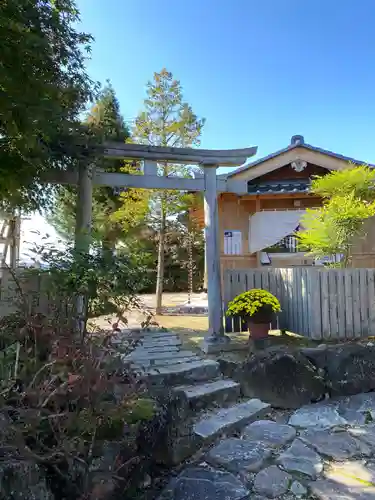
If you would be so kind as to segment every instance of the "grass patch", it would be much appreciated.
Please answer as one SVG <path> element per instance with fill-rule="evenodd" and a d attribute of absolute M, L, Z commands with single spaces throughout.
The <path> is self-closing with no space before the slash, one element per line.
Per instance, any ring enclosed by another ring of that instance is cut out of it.
<path fill-rule="evenodd" d="M 186 348 L 194 350 L 198 350 L 208 330 L 208 318 L 203 316 L 171 315 L 157 315 L 153 318 L 160 326 L 168 329 L 180 335 L 183 343 Z M 271 330 L 269 335 L 272 338 L 271 345 L 286 345 L 298 347 L 313 346 L 318 344 L 303 336 L 290 332 L 286 332 L 278 330 Z M 248 331 L 226 334 L 238 343 L 247 343 L 249 336 Z M 238 351 L 239 357 L 243 358 L 245 351 Z"/>
<path fill-rule="evenodd" d="M 199 347 L 203 340 L 208 330 L 208 317 L 186 316 L 178 316 L 156 315 L 154 318 L 157 323 L 162 327 L 167 328 L 180 336 L 182 342 L 184 347 L 195 352 L 201 352 Z"/>
<path fill-rule="evenodd" d="M 201 316 L 191 316 L 181 315 L 177 316 L 160 315 L 156 315 L 154 318 L 160 326 L 170 329 L 180 328 L 185 329 L 200 331 L 207 331 L 208 327 L 208 318 Z"/>

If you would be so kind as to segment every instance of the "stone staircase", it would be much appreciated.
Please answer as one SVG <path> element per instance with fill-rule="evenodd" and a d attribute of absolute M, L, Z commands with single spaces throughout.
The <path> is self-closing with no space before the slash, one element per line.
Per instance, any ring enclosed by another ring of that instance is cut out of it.
<path fill-rule="evenodd" d="M 147 332 L 145 337 L 127 359 L 144 377 L 155 394 L 170 394 L 170 425 L 167 435 L 156 445 L 169 451 L 169 465 L 182 463 L 168 478 L 153 498 L 160 500 L 191 500 L 195 499 L 236 500 L 295 500 L 299 499 L 324 500 L 373 500 L 375 496 L 375 419 L 375 392 L 338 398 L 307 405 L 278 420 L 269 405 L 257 399 L 242 399 L 239 383 L 222 376 L 217 362 L 200 357 L 197 353 L 184 350 L 176 334 L 166 332 Z"/>
<path fill-rule="evenodd" d="M 217 380 L 205 382 L 201 382 L 197 384 L 174 387 L 174 391 L 178 393 L 183 393 L 190 407 L 194 411 L 198 411 L 209 408 L 211 406 L 222 404 L 222 405 L 237 401 L 240 396 L 240 384 L 230 379 L 222 379 L 218 378 Z"/>
<path fill-rule="evenodd" d="M 164 396 L 168 394 L 181 403 L 171 419 L 174 423 L 168 446 L 173 449 L 171 463 L 178 463 L 192 455 L 200 448 L 211 443 L 222 435 L 234 435 L 250 423 L 265 416 L 270 410 L 270 405 L 256 399 L 244 399 L 241 395 L 240 384 L 231 379 L 224 378 L 217 361 L 210 359 L 205 359 L 198 354 L 184 349 L 178 336 L 172 332 L 152 331 L 146 333 L 132 353 L 125 358 L 138 373 L 146 380 L 151 392 Z"/>

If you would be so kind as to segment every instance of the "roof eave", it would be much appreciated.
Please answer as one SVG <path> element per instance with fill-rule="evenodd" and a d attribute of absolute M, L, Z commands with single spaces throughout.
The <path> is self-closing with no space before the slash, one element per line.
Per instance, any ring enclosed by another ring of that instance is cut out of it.
<path fill-rule="evenodd" d="M 292 144 L 282 149 L 277 151 L 246 165 L 240 167 L 234 171 L 230 172 L 226 174 L 226 178 L 232 177 L 242 172 L 252 168 L 273 158 L 297 148 L 303 148 L 329 156 L 345 161 L 353 163 L 357 165 L 365 165 L 371 168 L 375 168 L 375 164 L 371 164 L 349 157 L 335 153 L 331 151 L 316 147 L 309 144 L 303 143 L 295 143 L 297 144 Z"/>

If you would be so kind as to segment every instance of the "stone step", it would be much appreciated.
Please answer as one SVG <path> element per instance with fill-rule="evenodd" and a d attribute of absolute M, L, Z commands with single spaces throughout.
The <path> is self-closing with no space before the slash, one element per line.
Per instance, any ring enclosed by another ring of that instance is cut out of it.
<path fill-rule="evenodd" d="M 173 342 L 180 339 L 179 338 L 177 335 L 167 335 L 169 336 L 165 336 L 161 337 L 162 336 L 156 337 L 146 337 L 140 340 L 140 343 L 144 343 L 165 342 Z"/>
<path fill-rule="evenodd" d="M 211 441 L 223 433 L 233 433 L 240 430 L 247 425 L 256 420 L 265 416 L 272 406 L 257 399 L 251 399 L 228 408 L 209 412 L 202 417 L 199 421 L 194 424 L 194 433 L 205 441 Z"/>
<path fill-rule="evenodd" d="M 143 342 L 160 341 L 164 341 L 174 339 L 178 339 L 179 337 L 179 335 L 171 333 L 163 333 L 165 334 L 151 335 L 146 335 L 140 339 Z"/>
<path fill-rule="evenodd" d="M 161 367 L 157 369 L 151 368 L 143 373 L 147 378 L 148 383 L 155 385 L 160 384 L 174 386 L 176 385 L 191 384 L 195 382 L 204 381 L 217 378 L 221 375 L 218 361 L 207 359 L 204 359 L 196 361 L 192 361 Z"/>
<path fill-rule="evenodd" d="M 146 352 L 143 350 L 139 351 L 135 349 L 126 359 L 130 359 L 136 362 L 140 361 L 141 362 L 149 360 L 151 361 L 155 360 L 156 361 L 165 359 L 169 359 L 192 358 L 197 356 L 193 351 L 183 350 L 176 352 L 172 352 L 168 351 L 164 352 Z"/>
<path fill-rule="evenodd" d="M 169 346 L 153 347 L 155 346 L 150 347 L 146 347 L 140 346 L 142 347 L 137 347 L 133 352 L 141 355 L 143 353 L 144 355 L 148 354 L 167 353 L 173 353 L 180 352 L 180 346 Z"/>
<path fill-rule="evenodd" d="M 175 388 L 174 392 L 179 393 L 183 393 L 187 400 L 191 409 L 196 410 L 200 410 L 208 407 L 214 403 L 222 405 L 228 402 L 232 402 L 238 399 L 240 395 L 240 384 L 230 379 L 220 379 L 212 382 L 202 383 L 197 385 L 181 386 Z"/>
<path fill-rule="evenodd" d="M 146 332 L 143 337 L 145 339 L 163 338 L 167 337 L 169 338 L 178 336 L 178 334 L 171 332 L 165 331 L 167 332 L 156 332 L 154 333 L 150 332 Z"/>
<path fill-rule="evenodd" d="M 173 339 L 159 340 L 150 340 L 143 342 L 141 342 L 138 344 L 144 348 L 161 348 L 166 347 L 179 346 L 183 344 L 179 338 L 171 338 Z"/>
<path fill-rule="evenodd" d="M 203 359 L 195 355 L 193 356 L 178 357 L 175 359 L 171 358 L 145 359 L 147 358 L 139 359 L 135 359 L 131 360 L 131 366 L 147 369 L 153 368 L 157 368 L 168 365 L 174 365 L 194 361 L 198 361 Z"/>

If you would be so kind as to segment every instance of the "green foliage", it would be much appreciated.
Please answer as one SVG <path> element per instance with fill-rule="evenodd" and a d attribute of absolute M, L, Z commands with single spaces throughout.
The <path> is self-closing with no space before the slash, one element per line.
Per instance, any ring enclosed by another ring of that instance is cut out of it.
<path fill-rule="evenodd" d="M 97 137 L 100 141 L 110 140 L 124 142 L 129 138 L 130 134 L 129 129 L 125 123 L 120 111 L 120 106 L 114 89 L 109 80 L 107 80 L 106 84 L 99 94 L 95 103 L 86 117 L 86 122 L 89 127 L 94 130 Z M 113 160 L 105 159 L 101 160 L 105 163 L 109 162 L 110 167 L 113 165 Z"/>
<path fill-rule="evenodd" d="M 140 113 L 136 119 L 132 135 L 134 142 L 166 147 L 190 147 L 200 145 L 200 137 L 205 120 L 197 117 L 189 104 L 184 101 L 180 82 L 174 79 L 172 73 L 164 69 L 159 73 L 154 73 L 154 80 L 147 83 L 147 97 L 144 101 L 145 110 Z M 191 199 L 190 195 L 173 191 L 164 190 L 155 192 L 154 207 L 158 213 L 156 218 L 159 223 L 163 213 L 167 216 L 174 215 L 184 210 Z M 169 176 L 192 177 L 192 169 L 184 165 L 176 165 L 168 163 L 158 163 L 159 175 Z"/>
<path fill-rule="evenodd" d="M 155 413 L 155 401 L 149 398 L 139 398 L 136 400 L 131 400 L 130 402 L 125 400 L 122 405 L 123 411 L 124 416 L 125 414 L 125 420 L 128 425 L 131 425 L 142 421 L 146 421 L 151 420 Z"/>
<path fill-rule="evenodd" d="M 93 226 L 95 235 L 105 248 L 114 249 L 118 241 L 125 237 L 128 232 L 140 223 L 148 212 L 148 193 L 144 190 L 133 188 L 127 188 L 118 194 L 114 192 L 113 188 L 103 186 L 94 190 L 93 197 Z M 129 142 L 131 140 L 129 128 L 125 123 L 120 111 L 120 106 L 113 87 L 108 81 L 87 117 L 86 121 L 90 129 L 100 142 L 109 141 Z M 108 172 L 117 173 L 140 174 L 140 165 L 136 162 L 127 162 L 121 159 L 98 158 L 97 166 Z"/>
<path fill-rule="evenodd" d="M 0 204 L 5 205 L 21 205 L 27 209 L 39 208 L 51 202 L 51 190 L 39 182 L 51 167 L 65 169 L 76 165 L 77 161 L 87 161 L 90 138 L 85 129 L 81 127 L 78 118 L 93 93 L 93 85 L 85 70 L 85 56 L 90 50 L 91 36 L 76 29 L 79 16 L 74 0 L 1 0 L 0 5 L 0 108 L 1 112 L 0 131 Z"/>
<path fill-rule="evenodd" d="M 192 263 L 193 289 L 198 290 L 202 287 L 204 270 L 204 237 L 203 232 L 174 221 L 170 221 L 167 225 L 167 232 L 165 250 L 165 260 L 164 291 L 186 291 L 188 288 L 188 269 L 189 263 L 188 238 L 192 239 Z"/>
<path fill-rule="evenodd" d="M 182 89 L 180 82 L 174 79 L 172 73 L 164 69 L 159 73 L 154 73 L 154 80 L 147 83 L 147 97 L 144 102 L 145 109 L 136 119 L 134 134 L 134 141 L 154 145 L 178 147 L 189 147 L 193 145 L 199 145 L 199 138 L 204 124 L 204 120 L 198 119 L 192 110 L 191 106 L 183 100 Z M 173 165 L 169 168 L 174 169 Z"/>
<path fill-rule="evenodd" d="M 154 79 L 147 84 L 147 96 L 144 102 L 145 110 L 140 113 L 136 120 L 133 132 L 133 140 L 138 143 L 167 147 L 190 147 L 201 144 L 199 140 L 204 123 L 204 119 L 199 119 L 188 103 L 184 101 L 181 83 L 174 79 L 172 73 L 163 68 L 160 73 L 154 73 Z M 185 211 L 193 201 L 193 196 L 184 192 L 170 190 L 155 191 L 150 198 L 150 208 L 149 221 L 152 227 L 157 229 L 159 235 L 157 293 L 157 309 L 160 309 L 164 275 L 164 267 L 165 239 L 168 218 L 175 216 Z M 165 176 L 192 177 L 193 169 L 188 166 L 160 162 L 158 165 L 159 175 Z"/>
<path fill-rule="evenodd" d="M 375 172 L 367 167 L 356 166 L 340 171 L 332 172 L 313 181 L 311 189 L 313 193 L 323 197 L 323 205 L 320 209 L 308 210 L 301 222 L 303 230 L 297 233 L 302 248 L 319 257 L 336 254 L 344 255 L 341 264 L 345 268 L 350 260 L 352 247 L 355 242 L 355 239 L 362 236 L 364 223 L 367 219 L 375 215 L 375 203 L 374 188 Z"/>
<path fill-rule="evenodd" d="M 144 263 L 146 256 L 141 252 L 134 254 L 120 253 L 114 260 L 111 255 L 101 252 L 100 247 L 93 245 L 90 254 L 83 254 L 76 252 L 73 246 L 68 244 L 60 250 L 49 243 L 43 246 L 36 245 L 32 252 L 34 261 L 44 263 L 45 269 L 30 270 L 30 274 L 37 274 L 42 281 L 44 289 L 56 305 L 55 315 L 60 317 L 60 323 L 68 310 L 73 311 L 77 296 L 82 295 L 86 298 L 88 316 L 100 314 L 117 314 L 120 319 L 126 323 L 126 313 L 133 308 L 143 311 L 138 296 L 139 292 L 148 286 L 148 276 L 147 269 Z M 148 315 L 145 315 L 145 323 L 147 323 Z"/>
<path fill-rule="evenodd" d="M 337 171 L 333 171 L 326 175 L 314 178 L 311 187 L 311 191 L 315 194 L 329 200 L 333 196 L 347 196 L 352 195 L 356 198 L 371 200 L 375 199 L 375 192 L 373 188 L 375 177 L 375 171 L 366 166 L 356 166 L 349 163 L 349 167 L 343 170 Z"/>
<path fill-rule="evenodd" d="M 55 199 L 50 211 L 47 212 L 46 217 L 48 223 L 52 225 L 60 237 L 67 240 L 73 239 L 75 233 L 76 215 L 77 190 L 76 186 L 59 186 L 56 190 L 56 194 Z M 95 206 L 93 206 L 93 211 L 95 210 Z"/>
<path fill-rule="evenodd" d="M 335 196 L 319 210 L 308 210 L 301 222 L 305 229 L 298 234 L 300 242 L 303 248 L 307 248 L 316 255 L 321 256 L 338 253 L 346 255 L 350 250 L 354 237 L 359 234 L 362 227 L 366 219 L 375 215 L 375 204 L 365 202 L 357 198 L 351 194 L 346 196 Z"/>
<path fill-rule="evenodd" d="M 9 461 L 33 460 L 46 471 L 49 483 L 59 498 L 79 499 L 86 498 L 103 498 L 97 490 L 98 479 L 107 484 L 114 482 L 125 492 L 134 482 L 132 470 L 129 466 L 129 459 L 137 465 L 141 459 L 137 440 L 155 417 L 157 406 L 149 396 L 143 383 L 130 372 L 111 345 L 111 333 L 92 332 L 79 339 L 75 334 L 72 308 L 78 295 L 85 293 L 90 300 L 96 299 L 114 304 L 118 307 L 119 318 L 126 322 L 125 313 L 132 307 L 137 307 L 137 289 L 142 285 L 143 269 L 138 261 L 123 257 L 113 262 L 94 249 L 92 255 L 77 255 L 70 249 L 60 250 L 47 246 L 37 249 L 37 259 L 49 264 L 47 270 L 28 271 L 20 276 L 14 275 L 19 293 L 20 310 L 18 314 L 2 319 L 0 325 L 3 334 L 0 345 L 0 416 L 3 424 L 0 430 L 0 447 L 7 450 Z M 104 454 L 108 442 L 117 443 L 121 451 L 109 468 L 95 475 L 95 459 Z M 29 281 L 37 277 L 40 289 L 37 299 L 27 290 L 34 289 Z M 121 348 L 125 355 L 136 340 L 129 338 L 129 344 Z M 36 312 L 48 300 L 50 307 L 43 309 L 46 314 Z M 117 301 L 116 296 L 121 293 L 123 297 Z"/>
<path fill-rule="evenodd" d="M 130 188 L 120 194 L 115 193 L 112 188 L 103 186 L 94 188 L 93 194 L 92 219 L 93 235 L 97 241 L 101 243 L 102 247 L 113 252 L 118 242 L 123 237 L 143 219 L 148 211 L 148 194 L 143 190 Z M 130 133 L 120 112 L 120 106 L 113 88 L 108 81 L 106 86 L 100 92 L 96 102 L 88 114 L 85 123 L 91 134 L 99 144 L 106 140 L 119 141 L 123 142 L 129 139 Z M 76 187 L 71 186 L 59 188 L 52 212 L 48 216 L 49 221 L 63 238 L 72 239 L 75 231 L 75 223 L 77 191 Z M 95 160 L 96 166 L 108 172 L 139 173 L 139 165 L 115 159 L 109 159 L 98 156 Z"/>
<path fill-rule="evenodd" d="M 260 289 L 254 289 L 242 293 L 229 302 L 226 314 L 228 316 L 252 316 L 261 310 L 265 306 L 270 307 L 274 313 L 281 311 L 280 303 L 276 297 L 268 291 Z"/>
<path fill-rule="evenodd" d="M 188 268 L 189 256 L 187 239 L 189 236 L 186 226 L 175 219 L 171 219 L 166 222 L 166 232 L 164 257 L 165 261 L 164 284 L 163 288 L 165 292 L 185 292 L 188 288 Z M 136 255 L 140 253 L 144 254 L 145 258 L 143 262 L 147 270 L 148 286 L 141 291 L 147 293 L 154 293 L 156 284 L 156 270 L 158 255 L 158 248 L 159 238 L 157 230 L 148 225 L 144 225 L 127 236 L 122 242 L 124 246 L 118 249 L 119 255 L 123 252 Z M 204 267 L 204 237 L 202 231 L 193 229 L 189 231 L 192 238 L 192 253 L 193 261 L 192 265 L 193 273 L 193 288 L 197 291 L 201 289 L 203 281 Z"/>
<path fill-rule="evenodd" d="M 148 253 L 147 258 L 143 261 L 147 268 L 147 275 L 151 283 L 144 290 L 151 291 L 155 290 L 160 230 L 163 221 L 165 237 L 164 251 L 165 259 L 165 289 L 171 291 L 187 290 L 187 265 L 188 257 L 186 239 L 188 221 L 179 222 L 180 217 L 185 215 L 190 204 L 196 202 L 192 195 L 173 191 L 155 191 L 135 189 L 126 189 L 118 195 L 104 187 L 94 189 L 93 198 L 93 234 L 98 246 L 109 249 L 111 255 L 115 247 L 118 255 L 126 252 L 133 255 Z M 146 115 L 151 127 L 155 143 L 160 144 L 162 133 L 168 133 L 166 138 L 169 145 L 190 145 L 198 141 L 199 128 L 196 124 L 194 117 L 183 102 L 179 82 L 172 82 L 170 73 L 162 72 L 163 88 L 167 98 L 174 101 L 166 104 L 167 108 L 164 125 L 160 116 L 159 98 L 155 106 L 159 111 L 153 113 L 150 101 L 145 104 L 147 110 L 137 122 L 134 128 L 134 140 L 147 143 L 148 139 L 145 134 Z M 120 114 L 119 105 L 113 88 L 108 84 L 100 93 L 96 103 L 88 114 L 86 121 L 93 135 L 98 138 L 98 142 L 105 140 L 130 140 L 129 133 Z M 63 238 L 72 239 L 75 231 L 75 213 L 76 191 L 74 187 L 61 187 L 52 212 L 48 219 Z M 204 264 L 203 259 L 203 239 L 198 231 L 194 231 L 194 257 L 193 268 L 196 287 L 202 282 Z M 110 172 L 139 173 L 139 164 L 110 159 L 98 160 L 101 167 Z M 193 169 L 178 165 L 159 165 L 159 169 L 168 168 L 168 175 L 191 176 Z M 101 311 L 101 304 L 94 300 L 92 304 L 97 312 Z M 172 99 L 168 92 L 168 88 L 177 95 Z M 179 127 L 174 131 L 175 123 L 179 123 Z M 152 89 L 151 93 L 154 98 L 156 90 Z"/>

